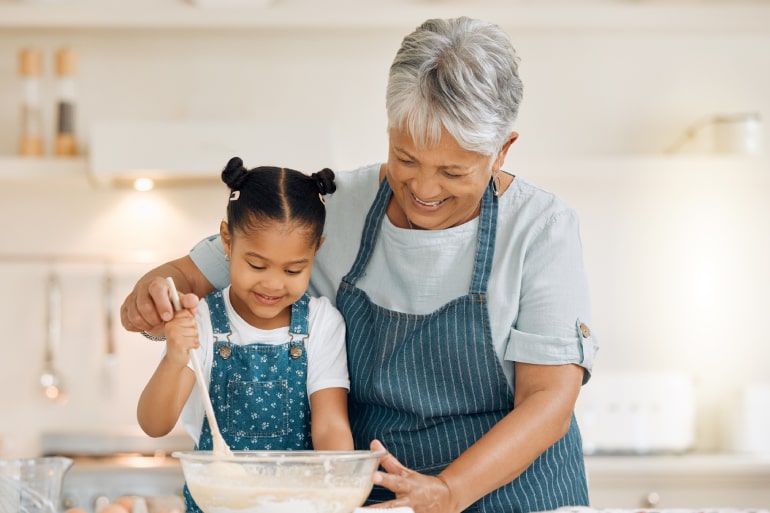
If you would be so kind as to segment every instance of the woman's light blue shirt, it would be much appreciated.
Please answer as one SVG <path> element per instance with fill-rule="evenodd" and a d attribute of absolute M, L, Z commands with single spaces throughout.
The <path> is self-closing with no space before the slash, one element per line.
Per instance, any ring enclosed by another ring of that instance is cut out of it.
<path fill-rule="evenodd" d="M 488 292 L 491 329 L 497 355 L 511 385 L 513 381 L 513 362 L 553 365 L 573 363 L 585 367 L 585 383 L 590 375 L 598 345 L 590 328 L 590 303 L 577 215 L 573 209 L 553 195 L 516 176 L 511 185 L 500 198 L 495 251 Z M 385 217 L 366 275 L 357 283 L 374 302 L 388 309 L 417 314 L 426 314 L 468 291 L 477 241 L 476 236 L 478 219 L 446 230 L 409 230 L 396 227 Z M 333 302 L 340 279 L 349 271 L 356 256 L 365 219 L 378 188 L 380 164 L 373 164 L 353 171 L 336 173 L 337 192 L 326 197 L 327 213 L 324 242 L 315 259 L 310 286 L 310 294 L 328 296 Z M 190 252 L 191 258 L 216 289 L 229 285 L 229 270 L 218 235 L 200 241 Z"/>

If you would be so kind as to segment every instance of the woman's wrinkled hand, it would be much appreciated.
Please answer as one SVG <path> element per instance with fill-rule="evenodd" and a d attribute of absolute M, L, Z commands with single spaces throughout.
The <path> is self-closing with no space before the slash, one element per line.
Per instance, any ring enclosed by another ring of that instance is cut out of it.
<path fill-rule="evenodd" d="M 124 301 L 121 310 L 121 322 L 126 331 L 138 332 L 143 331 L 157 335 L 164 334 L 164 323 L 174 318 L 174 311 L 169 296 L 169 286 L 165 278 L 161 276 L 148 277 L 139 280 L 134 288 Z M 195 294 L 180 294 L 180 300 L 184 309 L 194 309 L 200 300 Z"/>
<path fill-rule="evenodd" d="M 404 466 L 391 454 L 381 457 L 380 464 L 384 471 L 376 471 L 373 476 L 373 483 L 386 488 L 396 494 L 395 499 L 372 506 L 374 508 L 384 508 L 411 507 L 415 513 L 453 513 L 458 511 L 453 503 L 451 491 L 445 482 L 439 478 L 418 473 Z M 374 440 L 370 446 L 371 450 L 384 450 L 385 448 L 381 442 Z"/>

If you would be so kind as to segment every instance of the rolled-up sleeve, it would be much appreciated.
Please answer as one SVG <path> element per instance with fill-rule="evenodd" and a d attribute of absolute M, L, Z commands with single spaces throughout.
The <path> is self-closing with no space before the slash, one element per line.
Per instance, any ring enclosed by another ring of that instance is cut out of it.
<path fill-rule="evenodd" d="M 590 300 L 582 253 L 582 244 L 579 232 L 579 222 L 575 210 L 564 206 L 552 213 L 540 227 L 530 232 L 524 244 L 524 261 L 522 266 L 518 314 L 511 328 L 509 339 L 505 348 L 504 359 L 509 361 L 548 365 L 576 364 L 585 368 L 584 383 L 589 380 L 598 348 L 598 344 L 590 326 Z"/>
<path fill-rule="evenodd" d="M 219 235 L 217 234 L 206 238 L 197 243 L 190 251 L 189 255 L 195 264 L 210 283 L 217 289 L 222 289 L 230 285 L 229 262 L 226 260 L 223 246 Z"/>
<path fill-rule="evenodd" d="M 570 336 L 561 337 L 541 335 L 523 332 L 512 328 L 505 354 L 505 360 L 527 363 L 546 365 L 571 364 L 577 364 L 584 368 L 583 384 L 585 384 L 590 378 L 598 346 L 593 334 L 588 326 L 577 318 L 575 325 L 575 333 Z"/>

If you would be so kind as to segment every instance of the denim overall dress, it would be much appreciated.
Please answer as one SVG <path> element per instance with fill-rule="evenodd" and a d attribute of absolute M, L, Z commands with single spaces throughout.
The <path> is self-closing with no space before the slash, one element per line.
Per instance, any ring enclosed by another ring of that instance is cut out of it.
<path fill-rule="evenodd" d="M 307 355 L 304 343 L 308 336 L 309 296 L 305 294 L 291 306 L 290 340 L 283 344 L 273 345 L 256 342 L 245 345 L 235 345 L 229 341 L 231 330 L 221 290 L 215 291 L 205 298 L 210 310 L 214 337 L 213 358 L 209 390 L 217 422 L 224 440 L 232 450 L 300 450 L 311 449 L 309 402 L 307 396 Z M 196 450 L 212 450 L 212 437 L 208 420 L 204 418 Z M 185 484 L 184 493 L 188 513 L 201 513 Z"/>
<path fill-rule="evenodd" d="M 356 282 L 366 271 L 391 194 L 390 184 L 383 180 L 366 220 L 358 255 L 350 271 L 342 280 L 337 296 L 337 305 L 346 320 L 351 386 L 349 399 L 350 417 L 356 448 L 364 450 L 375 437 L 407 467 L 425 474 L 436 475 L 487 432 L 513 409 L 513 396 L 493 346 L 487 306 L 487 288 L 495 247 L 498 201 L 488 186 L 482 200 L 472 281 L 467 295 L 456 298 L 428 315 L 415 315 L 389 310 L 373 303 L 365 292 L 356 287 Z M 580 435 L 574 416 L 568 434 L 547 450 L 517 479 L 480 499 L 465 511 L 488 513 L 544 511 L 570 505 L 588 505 L 588 496 Z M 393 494 L 385 488 L 375 487 L 367 504 L 373 504 L 393 498 Z"/>

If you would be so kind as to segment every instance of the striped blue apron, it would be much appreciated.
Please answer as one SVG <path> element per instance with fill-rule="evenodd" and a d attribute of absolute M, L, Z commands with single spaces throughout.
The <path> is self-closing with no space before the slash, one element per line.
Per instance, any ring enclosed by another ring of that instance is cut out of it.
<path fill-rule="evenodd" d="M 308 336 L 309 296 L 306 294 L 291 306 L 290 340 L 283 344 L 273 345 L 256 342 L 245 345 L 230 344 L 231 329 L 221 291 L 215 291 L 206 298 L 211 314 L 211 321 L 215 339 L 209 391 L 219 428 L 228 446 L 234 450 L 302 450 L 311 448 L 310 413 L 306 384 L 307 356 L 304 342 Z M 204 418 L 196 450 L 212 450 L 212 437 L 208 420 Z M 188 513 L 201 513 L 185 484 L 184 493 Z"/>
<path fill-rule="evenodd" d="M 364 273 L 375 245 L 391 194 L 387 180 L 383 180 L 366 220 L 358 255 L 350 271 L 342 280 L 337 296 L 337 305 L 346 320 L 348 353 L 351 380 L 350 415 L 356 448 L 364 450 L 375 437 L 406 466 L 422 473 L 436 475 L 487 432 L 513 409 L 513 396 L 493 346 L 487 306 L 487 287 L 494 253 L 498 203 L 490 184 L 483 196 L 480 213 L 475 263 L 469 292 L 427 315 L 405 314 L 378 306 L 355 284 Z M 545 452 L 517 479 L 482 498 L 465 511 L 488 513 L 544 511 L 570 505 L 588 505 L 588 496 L 580 435 L 573 416 L 569 433 Z M 369 497 L 368 505 L 392 499 L 393 493 L 377 486 Z"/>

